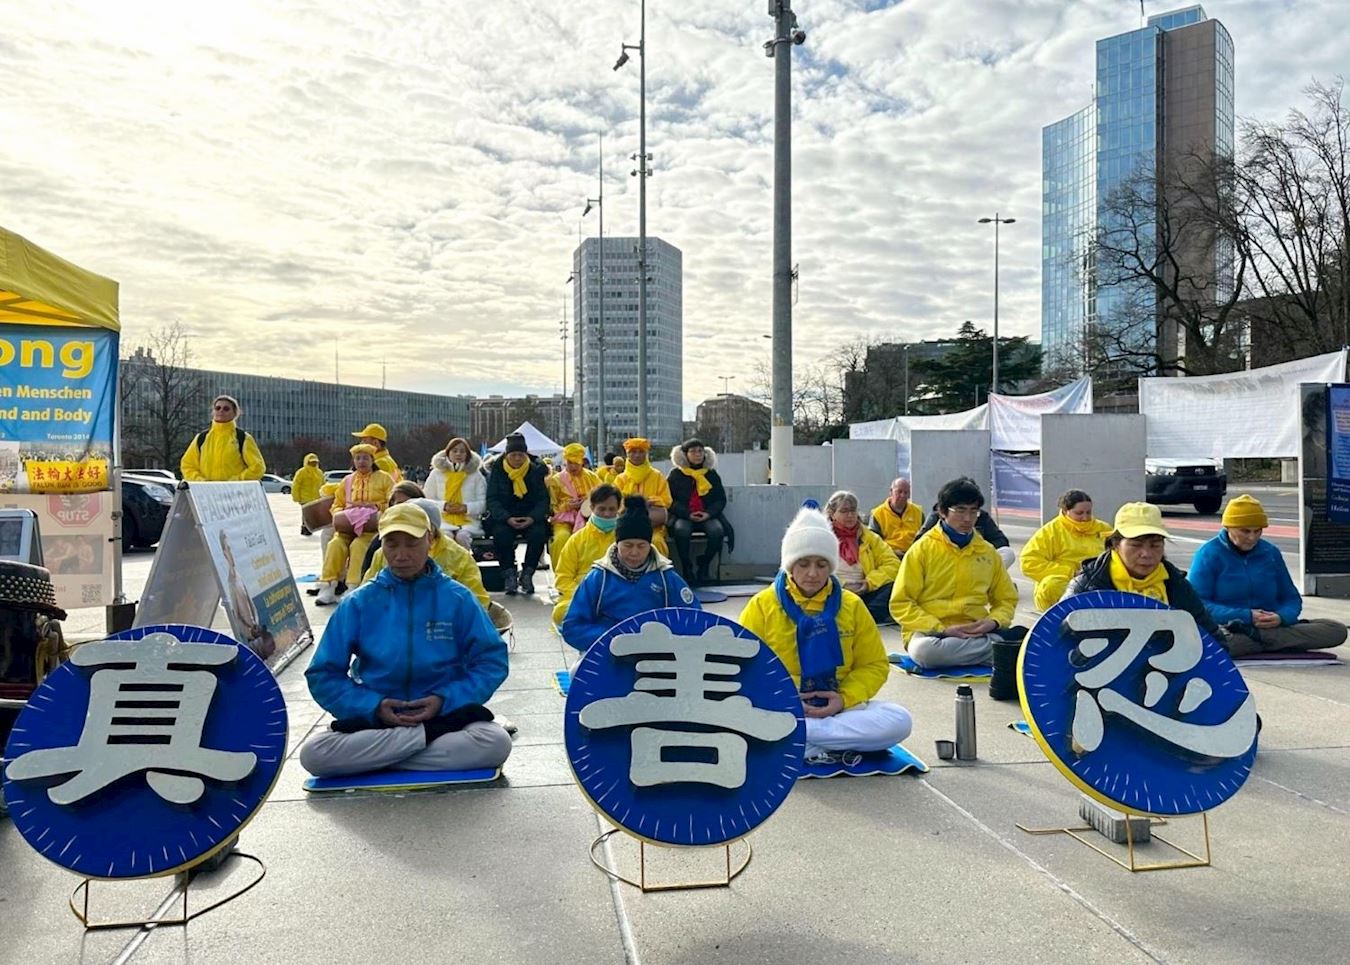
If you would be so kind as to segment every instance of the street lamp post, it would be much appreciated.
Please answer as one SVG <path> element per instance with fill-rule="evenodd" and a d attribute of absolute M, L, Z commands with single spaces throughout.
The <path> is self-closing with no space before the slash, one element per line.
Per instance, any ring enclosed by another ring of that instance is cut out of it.
<path fill-rule="evenodd" d="M 805 42 L 805 33 L 798 28 L 797 18 L 790 8 L 790 0 L 768 0 L 768 13 L 775 21 L 774 37 L 764 44 L 766 55 L 775 60 L 772 321 L 773 342 L 772 365 L 772 401 L 770 455 L 773 483 L 788 486 L 792 481 L 793 410 L 792 403 L 791 134 L 791 48 Z"/>
<path fill-rule="evenodd" d="M 599 403 L 596 434 L 596 451 L 604 453 L 606 446 L 606 438 L 605 313 L 604 232 L 603 197 L 603 135 L 600 135 L 599 162 L 599 179 L 598 198 L 587 198 L 583 217 L 594 208 L 598 209 L 599 248 L 598 259 L 598 333 Z"/>
<path fill-rule="evenodd" d="M 984 217 L 977 220 L 981 224 L 994 223 L 994 290 L 992 374 L 989 395 L 999 392 L 999 226 L 1003 224 L 1013 224 L 1017 220 L 1013 218 L 1003 219 L 997 212 L 993 218 Z"/>
<path fill-rule="evenodd" d="M 639 58 L 639 152 L 631 158 L 638 163 L 631 175 L 639 178 L 638 306 L 638 363 L 637 392 L 638 436 L 648 437 L 647 359 L 648 324 L 647 319 L 647 276 L 646 181 L 652 172 L 650 166 L 651 157 L 646 148 L 645 97 L 645 0 L 640 1 L 640 35 L 638 45 L 621 44 L 621 54 L 613 68 L 616 72 L 628 62 L 628 50 L 636 50 Z"/>
<path fill-rule="evenodd" d="M 583 328 L 585 315 L 584 310 L 579 309 L 574 312 L 574 324 L 578 325 L 576 348 L 578 353 L 575 363 L 575 390 L 574 395 L 575 431 L 584 443 L 588 441 L 586 433 L 585 398 L 584 384 L 585 380 L 585 354 L 586 342 Z M 569 273 L 566 283 L 570 285 L 575 282 L 578 286 L 578 304 L 581 300 L 580 294 L 584 288 L 579 271 L 574 270 Z M 564 386 L 566 376 L 564 366 Z M 566 343 L 564 339 L 564 353 L 566 348 Z"/>

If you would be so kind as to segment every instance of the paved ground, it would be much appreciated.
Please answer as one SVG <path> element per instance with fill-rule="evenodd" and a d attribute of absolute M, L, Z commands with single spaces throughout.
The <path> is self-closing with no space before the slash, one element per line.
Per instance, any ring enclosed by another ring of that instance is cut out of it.
<path fill-rule="evenodd" d="M 933 739 L 952 736 L 952 684 L 893 675 L 882 695 L 912 708 L 917 730 L 907 745 L 935 766 L 927 776 L 803 782 L 772 819 L 752 835 L 755 861 L 730 890 L 645 895 L 611 884 L 588 861 L 587 848 L 602 826 L 573 785 L 561 744 L 562 703 L 548 680 L 567 658 L 548 626 L 544 601 L 514 601 L 518 637 L 509 680 L 492 705 L 521 725 L 501 787 L 399 797 L 306 800 L 294 753 L 306 734 L 327 722 L 303 686 L 303 659 L 280 675 L 291 712 L 292 753 L 276 791 L 243 837 L 244 848 L 268 862 L 268 876 L 255 891 L 187 927 L 82 935 L 64 905 L 75 880 L 32 853 L 7 823 L 0 826 L 0 962 L 478 962 L 519 963 L 870 962 L 1345 962 L 1350 926 L 1344 895 L 1350 882 L 1350 667 L 1249 672 L 1265 722 L 1256 770 L 1243 792 L 1212 815 L 1214 868 L 1131 875 L 1065 837 L 1027 837 L 1013 825 L 1070 823 L 1076 816 L 1076 795 L 1030 741 L 1005 727 L 1019 715 L 1014 705 L 978 700 L 980 761 L 945 766 L 933 756 Z M 104 913 L 151 914 L 173 890 L 172 881 L 158 880 L 94 889 Z M 297 575 L 315 570 L 318 545 L 292 536 L 299 519 L 284 497 L 272 497 Z M 685 856 L 657 850 L 650 863 L 654 877 L 694 877 L 714 871 L 706 855 Z M 1312 601 L 1316 614 L 1350 616 L 1345 602 Z M 635 871 L 636 848 L 620 841 L 614 858 Z M 148 554 L 128 563 L 128 585 L 148 572 Z M 238 872 L 226 870 L 201 882 L 203 894 Z M 1026 538 L 1031 525 L 1005 520 L 1015 542 Z M 1194 821 L 1176 826 L 1177 837 L 1196 842 Z M 1170 551 L 1183 562 L 1196 545 L 1176 541 Z M 734 617 L 740 608 L 732 601 L 714 609 Z"/>

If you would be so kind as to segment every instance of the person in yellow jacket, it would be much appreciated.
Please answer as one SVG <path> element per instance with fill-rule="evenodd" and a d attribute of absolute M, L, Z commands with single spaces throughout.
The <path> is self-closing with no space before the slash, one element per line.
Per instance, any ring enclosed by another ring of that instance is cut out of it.
<path fill-rule="evenodd" d="M 1011 626 L 1019 593 L 993 547 L 974 529 L 984 500 L 979 488 L 967 478 L 945 483 L 938 496 L 939 524 L 917 539 L 903 559 L 890 599 L 890 612 L 901 626 L 910 658 L 924 669 L 992 663 L 995 640 L 1014 642 L 1025 636 L 1026 628 Z"/>
<path fill-rule="evenodd" d="M 361 583 L 365 553 L 376 532 L 378 517 L 388 504 L 395 482 L 390 475 L 374 466 L 376 452 L 373 446 L 361 443 L 350 447 L 354 471 L 346 476 L 335 493 L 333 506 L 334 536 L 325 553 L 320 590 L 316 602 L 320 605 L 330 605 L 337 602 L 336 585 L 346 568 L 348 586 L 355 587 Z"/>
<path fill-rule="evenodd" d="M 646 499 L 653 528 L 653 544 L 663 556 L 669 557 L 666 524 L 672 498 L 667 478 L 652 467 L 649 459 L 651 444 L 646 438 L 634 437 L 624 443 L 625 454 L 624 467 L 612 481 L 624 497 L 636 494 Z"/>
<path fill-rule="evenodd" d="M 382 425 L 375 423 L 370 423 L 363 429 L 357 432 L 353 432 L 352 436 L 358 438 L 360 443 L 372 446 L 375 450 L 375 467 L 389 474 L 395 482 L 401 481 L 403 477 L 396 460 L 392 456 L 387 447 L 388 433 Z"/>
<path fill-rule="evenodd" d="M 899 477 L 892 481 L 888 498 L 872 510 L 869 517 L 869 528 L 880 536 L 895 553 L 901 559 L 917 537 L 924 520 L 922 510 L 911 501 L 911 485 L 909 479 Z"/>
<path fill-rule="evenodd" d="M 549 558 L 556 571 L 565 546 L 571 536 L 587 524 L 581 510 L 587 496 L 602 482 L 596 474 L 585 468 L 585 447 L 577 443 L 572 443 L 563 448 L 563 468 L 558 472 L 551 473 L 545 478 L 550 495 L 552 535 L 549 547 Z"/>
<path fill-rule="evenodd" d="M 552 612 L 553 623 L 560 628 L 579 583 L 589 571 L 593 563 L 601 559 L 613 544 L 622 497 L 617 488 L 602 482 L 589 493 L 590 516 L 587 524 L 568 539 L 554 565 L 553 579 L 558 598 Z"/>
<path fill-rule="evenodd" d="M 324 477 L 317 454 L 309 453 L 304 458 L 302 467 L 295 472 L 291 483 L 293 501 L 302 506 L 320 497 L 320 490 L 324 482 Z"/>
<path fill-rule="evenodd" d="M 910 713 L 900 705 L 874 700 L 889 675 L 889 663 L 877 626 L 861 598 L 843 586 L 834 574 L 839 564 L 838 541 L 830 522 L 815 509 L 802 509 L 788 528 L 781 543 L 781 568 L 773 585 L 750 598 L 738 621 L 767 644 L 785 665 L 799 689 L 806 721 L 806 762 L 844 761 L 853 764 L 845 755 L 886 750 L 907 737 L 913 727 Z"/>
<path fill-rule="evenodd" d="M 837 491 L 828 499 L 824 514 L 831 524 L 837 539 L 840 560 L 836 574 L 843 586 L 861 598 L 876 622 L 883 625 L 892 623 L 889 607 L 892 586 L 899 572 L 900 561 L 888 545 L 876 533 L 861 525 L 857 496 L 847 491 Z"/>
<path fill-rule="evenodd" d="M 428 515 L 430 533 L 432 537 L 429 557 L 445 574 L 468 588 L 484 610 L 488 612 L 491 601 L 482 581 L 481 573 L 471 552 L 441 530 L 442 521 L 438 501 L 428 498 L 410 499 Z M 387 565 L 382 548 L 377 548 L 371 563 L 364 575 L 364 580 L 371 580 Z"/>
<path fill-rule="evenodd" d="M 608 452 L 605 457 L 605 463 L 597 469 L 597 475 L 602 482 L 611 483 L 626 469 L 626 463 L 623 457 Z"/>
<path fill-rule="evenodd" d="M 1105 540 L 1113 531 L 1111 524 L 1094 518 L 1091 498 L 1085 491 L 1073 489 L 1060 496 L 1058 515 L 1034 534 L 1023 549 L 1020 558 L 1023 575 L 1035 582 L 1033 602 L 1036 609 L 1042 611 L 1049 609 L 1062 598 L 1069 582 L 1084 562 L 1099 557 L 1105 551 Z"/>
<path fill-rule="evenodd" d="M 237 426 L 236 421 L 242 411 L 237 400 L 227 395 L 219 395 L 212 402 L 212 423 L 209 429 L 196 435 L 189 444 L 180 461 L 180 474 L 183 480 L 190 482 L 261 480 L 267 465 L 253 436 Z"/>

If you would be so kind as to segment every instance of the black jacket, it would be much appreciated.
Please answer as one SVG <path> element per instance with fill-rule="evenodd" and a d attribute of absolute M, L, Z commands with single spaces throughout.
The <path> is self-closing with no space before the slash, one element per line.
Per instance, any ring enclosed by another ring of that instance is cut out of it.
<path fill-rule="evenodd" d="M 690 519 L 690 502 L 695 490 L 695 479 L 686 475 L 678 468 L 672 468 L 667 478 L 672 498 L 672 504 L 669 508 L 670 514 L 678 518 Z M 702 498 L 703 511 L 714 517 L 721 517 L 727 502 L 726 493 L 719 475 L 715 469 L 710 469 L 705 477 L 711 488 L 708 494 Z"/>
<path fill-rule="evenodd" d="M 1165 589 L 1169 605 L 1175 609 L 1185 610 L 1193 616 L 1198 626 L 1222 641 L 1222 634 L 1197 593 L 1185 577 L 1185 573 L 1164 558 L 1162 562 L 1166 572 Z M 1110 574 L 1110 559 L 1112 551 L 1108 550 L 1096 558 L 1084 563 L 1079 573 L 1070 582 L 1065 595 L 1070 596 L 1094 590 L 1115 590 Z"/>
<path fill-rule="evenodd" d="M 530 466 L 526 474 L 527 493 L 522 499 L 514 496 L 513 483 L 507 475 L 504 456 L 494 461 L 488 477 L 486 497 L 486 518 L 493 522 L 503 522 L 509 518 L 528 516 L 540 523 L 546 522 L 550 512 L 550 498 L 546 482 L 547 470 L 543 464 L 532 457 Z"/>
<path fill-rule="evenodd" d="M 977 519 L 976 531 L 995 548 L 1009 547 L 1010 541 L 987 512 L 981 510 Z M 939 523 L 940 517 L 935 509 L 930 514 L 916 537 L 916 540 Z"/>

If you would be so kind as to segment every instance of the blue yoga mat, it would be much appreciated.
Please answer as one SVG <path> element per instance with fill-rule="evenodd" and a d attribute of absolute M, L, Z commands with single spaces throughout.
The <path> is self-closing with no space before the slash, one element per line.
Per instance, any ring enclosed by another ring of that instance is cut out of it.
<path fill-rule="evenodd" d="M 1009 728 L 1025 736 L 1030 737 L 1032 736 L 1029 724 L 1024 719 L 1008 723 Z"/>
<path fill-rule="evenodd" d="M 891 663 L 897 665 L 908 674 L 928 678 L 964 679 L 979 678 L 988 678 L 992 672 L 992 668 L 984 665 L 950 667 L 938 669 L 925 669 L 918 666 L 907 654 L 892 653 L 887 656 Z"/>
<path fill-rule="evenodd" d="M 371 773 L 325 778 L 310 777 L 303 785 L 305 790 L 311 792 L 335 792 L 365 790 L 388 792 L 425 789 L 455 785 L 484 783 L 494 781 L 500 777 L 502 770 L 495 768 L 458 771 L 387 770 Z"/>
<path fill-rule="evenodd" d="M 570 689 L 571 681 L 571 673 L 567 670 L 558 670 L 553 672 L 553 683 L 555 688 L 562 697 L 566 697 Z"/>
<path fill-rule="evenodd" d="M 860 762 L 852 765 L 838 763 L 816 764 L 804 764 L 798 778 L 803 779 L 811 778 L 824 779 L 845 776 L 890 776 L 902 774 L 912 769 L 919 773 L 926 773 L 929 769 L 928 765 L 902 745 L 896 744 L 887 751 L 864 753 Z"/>
<path fill-rule="evenodd" d="M 694 590 L 695 595 L 699 602 L 705 604 L 711 604 L 723 602 L 729 598 L 727 594 L 718 590 L 707 588 L 699 588 Z"/>
<path fill-rule="evenodd" d="M 317 582 L 319 578 L 317 574 L 310 573 L 301 576 L 295 577 L 295 581 L 297 584 L 302 583 L 306 583 Z"/>

